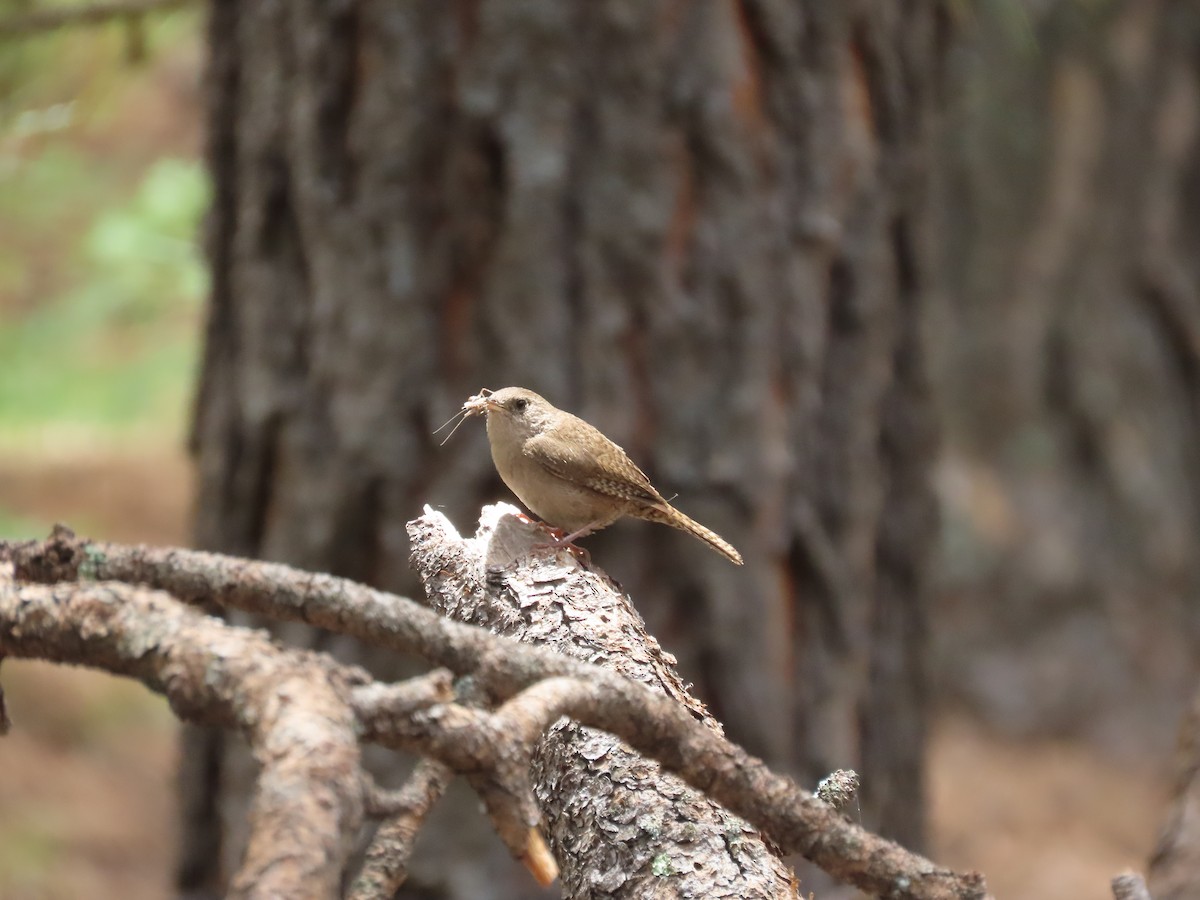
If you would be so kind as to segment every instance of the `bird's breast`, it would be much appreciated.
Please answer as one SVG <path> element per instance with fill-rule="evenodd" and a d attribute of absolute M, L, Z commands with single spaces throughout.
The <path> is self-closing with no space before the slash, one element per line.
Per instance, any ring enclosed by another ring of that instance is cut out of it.
<path fill-rule="evenodd" d="M 503 446 L 492 445 L 494 463 L 503 481 L 532 513 L 548 524 L 569 531 L 573 531 L 591 525 L 602 527 L 616 520 L 625 511 L 619 502 L 557 476 L 523 453 L 520 444 Z"/>

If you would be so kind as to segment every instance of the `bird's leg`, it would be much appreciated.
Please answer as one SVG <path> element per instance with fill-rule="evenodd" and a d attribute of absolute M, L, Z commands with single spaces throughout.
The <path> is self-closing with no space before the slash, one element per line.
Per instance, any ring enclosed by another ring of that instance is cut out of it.
<path fill-rule="evenodd" d="M 605 520 L 598 520 L 592 522 L 573 532 L 567 535 L 556 535 L 556 539 L 563 544 L 571 544 L 577 539 L 592 533 L 607 524 Z"/>
<path fill-rule="evenodd" d="M 604 527 L 608 523 L 604 520 L 596 520 L 567 535 L 564 530 L 543 522 L 543 527 L 548 531 L 553 539 L 553 543 L 537 544 L 533 547 L 541 548 L 564 549 L 586 564 L 590 564 L 590 555 L 586 549 L 575 545 L 574 541 Z"/>
<path fill-rule="evenodd" d="M 518 512 L 517 517 L 522 521 L 540 528 L 547 532 L 553 540 L 549 542 L 532 544 L 532 549 L 565 549 L 590 566 L 590 556 L 586 550 L 572 544 L 569 540 L 565 540 L 566 534 L 565 530 Z M 578 532 L 574 537 L 579 536 Z"/>

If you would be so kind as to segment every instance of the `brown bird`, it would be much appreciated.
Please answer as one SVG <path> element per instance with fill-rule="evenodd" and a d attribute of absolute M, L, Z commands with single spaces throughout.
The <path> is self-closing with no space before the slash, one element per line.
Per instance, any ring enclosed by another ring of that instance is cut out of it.
<path fill-rule="evenodd" d="M 553 527 L 569 532 L 561 542 L 567 543 L 604 528 L 625 515 L 661 523 L 689 532 L 738 565 L 744 563 L 739 552 L 719 536 L 674 508 L 651 484 L 647 477 L 629 458 L 623 449 L 582 419 L 554 407 L 540 395 L 519 387 L 509 387 L 493 392 L 485 390 L 465 401 L 462 412 L 466 415 L 484 415 L 494 463 L 503 481 L 534 514 Z"/>

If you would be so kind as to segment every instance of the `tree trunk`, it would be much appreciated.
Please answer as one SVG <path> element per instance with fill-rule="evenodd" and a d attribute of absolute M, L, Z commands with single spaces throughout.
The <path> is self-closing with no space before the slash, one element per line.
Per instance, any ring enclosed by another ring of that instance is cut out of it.
<path fill-rule="evenodd" d="M 632 594 L 654 632 L 737 742 L 809 782 L 837 766 L 861 770 L 864 823 L 917 848 L 922 845 L 926 562 L 935 522 L 927 476 L 934 434 L 923 344 L 930 215 L 926 193 L 937 73 L 948 25 L 934 0 L 858 2 L 585 0 L 241 3 L 214 0 L 210 29 L 210 162 L 216 190 L 209 237 L 213 292 L 193 443 L 201 480 L 195 535 L 200 547 L 270 558 L 411 592 L 404 525 L 428 501 L 466 527 L 484 500 L 506 496 L 473 422 L 441 448 L 431 432 L 481 386 L 527 385 L 615 438 L 681 509 L 732 541 L 747 558 L 741 570 L 678 531 L 623 521 L 586 545 Z M 470 802 L 447 809 L 414 858 L 410 897 L 529 896 L 523 873 L 501 858 Z M 192 734 L 192 765 L 208 779 L 189 809 L 184 849 L 211 846 L 214 831 L 237 820 L 239 753 Z M 185 889 L 219 886 L 224 872 L 211 853 L 183 867 Z M 376 667 L 393 664 L 338 645 L 339 652 Z M 236 831 L 224 831 L 224 858 L 239 852 Z M 285 629 L 289 641 L 330 641 Z"/>

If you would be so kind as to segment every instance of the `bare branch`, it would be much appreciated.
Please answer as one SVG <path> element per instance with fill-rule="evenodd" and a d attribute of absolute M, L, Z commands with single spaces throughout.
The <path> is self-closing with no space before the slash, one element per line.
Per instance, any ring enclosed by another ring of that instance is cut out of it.
<path fill-rule="evenodd" d="M 436 704 L 452 702 L 455 697 L 451 673 L 444 669 L 438 669 L 400 683 L 390 684 L 374 682 L 357 687 L 354 692 L 353 701 L 359 718 L 404 721 L 420 710 L 426 709 Z"/>
<path fill-rule="evenodd" d="M 983 878 L 975 874 L 958 875 L 854 825 L 829 806 L 724 739 L 716 725 L 678 683 L 668 655 L 630 618 L 620 619 L 635 630 L 623 658 L 602 643 L 587 644 L 586 628 L 524 635 L 562 650 L 579 639 L 575 653 L 614 662 L 615 673 L 537 646 L 525 646 L 446 619 L 406 599 L 331 577 L 210 554 L 90 543 L 63 532 L 44 542 L 0 547 L 0 558 L 13 558 L 22 577 L 40 580 L 109 579 L 155 585 L 193 603 L 218 603 L 282 619 L 302 621 L 386 647 L 416 653 L 459 674 L 471 674 L 491 697 L 516 703 L 493 714 L 452 703 L 421 704 L 403 721 L 388 721 L 380 704 L 359 705 L 360 726 L 371 738 L 418 748 L 457 767 L 473 764 L 471 778 L 511 849 L 528 848 L 529 828 L 538 812 L 527 807 L 528 761 L 523 752 L 535 727 L 564 712 L 581 724 L 557 722 L 533 761 L 539 778 L 563 764 L 559 751 L 596 760 L 619 759 L 626 778 L 650 769 L 618 741 L 580 726 L 587 725 L 615 734 L 761 830 L 786 851 L 799 851 L 835 876 L 876 895 L 928 898 L 984 898 Z M 480 537 L 465 543 L 442 517 L 431 512 L 410 525 L 415 560 L 434 603 L 440 610 L 511 633 L 528 610 L 551 595 L 563 621 L 594 615 L 597 622 L 632 608 L 608 580 L 550 552 L 529 557 L 529 545 L 543 539 L 500 508 L 489 508 Z M 734 828 L 738 864 L 772 865 L 773 854 L 755 850 L 759 837 L 717 807 L 709 813 Z M 524 689 L 555 676 L 566 680 L 518 697 Z M 362 704 L 368 689 L 363 685 L 350 700 Z M 0 630 L 0 652 L 9 649 Z M 582 606 L 563 601 L 578 596 Z"/>
<path fill-rule="evenodd" d="M 441 759 L 453 759 L 483 800 L 491 821 L 514 857 L 523 863 L 542 886 L 550 885 L 558 876 L 558 868 L 535 827 L 538 817 L 528 778 L 533 738 L 511 732 L 503 718 L 446 703 L 450 690 L 448 673 L 439 669 L 433 689 L 397 691 L 398 687 L 416 686 L 416 678 L 402 686 L 372 686 L 355 691 L 355 703 L 365 737 L 387 745 L 415 744 Z M 457 693 L 464 702 L 480 705 L 486 698 L 470 678 L 461 680 Z M 395 839 L 395 829 L 383 828 L 384 840 Z M 396 826 L 402 836 L 409 826 L 402 823 Z"/>
<path fill-rule="evenodd" d="M 389 818 L 381 824 L 368 848 L 364 864 L 349 893 L 350 900 L 390 900 L 406 880 L 408 863 L 416 836 L 428 813 L 444 793 L 453 777 L 453 771 L 443 763 L 423 758 L 404 787 L 386 798 Z"/>
<path fill-rule="evenodd" d="M 447 760 L 466 776 L 483 800 L 498 834 L 541 883 L 550 883 L 557 873 L 535 828 L 538 816 L 528 779 L 528 756 L 519 758 L 519 745 L 498 735 L 490 714 L 453 703 L 449 672 L 438 670 L 399 684 L 376 684 L 360 669 L 343 666 L 320 654 L 274 646 L 266 635 L 199 614 L 166 594 L 118 583 L 18 586 L 10 580 L 0 580 L 0 647 L 8 655 L 82 664 L 133 677 L 166 696 L 179 716 L 194 722 L 241 727 L 263 767 L 251 813 L 252 833 L 243 867 L 233 881 L 232 896 L 292 896 L 287 887 L 324 896 L 336 886 L 363 815 L 364 792 L 357 747 L 361 738 Z M 294 859 L 324 860 L 321 871 L 282 862 Z M 310 823 L 306 833 L 297 827 L 303 820 Z"/>
<path fill-rule="evenodd" d="M 0 650 L 7 655 L 88 665 L 135 677 L 165 695 L 178 713 L 194 720 L 240 727 L 262 768 L 251 807 L 249 844 L 229 896 L 333 896 L 362 820 L 359 750 L 347 700 L 354 674 L 314 654 L 280 650 L 263 633 L 233 628 L 187 608 L 162 593 L 121 584 L 21 586 L 0 577 Z"/>
<path fill-rule="evenodd" d="M 274 620 L 300 622 L 402 653 L 412 653 L 459 674 L 474 674 L 487 679 L 486 687 L 498 696 L 507 696 L 550 674 L 571 674 L 580 668 L 553 653 L 529 647 L 511 657 L 509 643 L 476 629 L 453 623 L 414 601 L 333 576 L 305 572 L 291 567 L 195 551 L 110 544 L 79 539 L 67 529 L 58 529 L 49 540 L 20 543 L 0 543 L 0 559 L 13 561 L 18 579 L 43 583 L 104 580 L 153 586 L 202 609 L 214 604 L 261 615 Z"/>
<path fill-rule="evenodd" d="M 95 3 L 73 7 L 58 7 L 33 11 L 0 19 L 0 39 L 18 37 L 25 37 L 69 27 L 102 25 L 110 22 L 140 18 L 145 15 L 197 5 L 195 0 L 116 0 L 116 2 Z"/>

